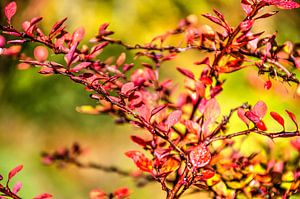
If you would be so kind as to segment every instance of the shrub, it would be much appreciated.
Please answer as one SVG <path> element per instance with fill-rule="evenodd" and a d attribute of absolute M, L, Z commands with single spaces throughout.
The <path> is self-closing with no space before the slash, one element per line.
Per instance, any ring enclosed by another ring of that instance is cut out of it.
<path fill-rule="evenodd" d="M 207 192 L 214 198 L 236 198 L 240 196 L 251 198 L 287 198 L 300 192 L 300 167 L 299 163 L 300 153 L 293 159 L 275 160 L 257 153 L 246 156 L 234 147 L 234 137 L 257 134 L 273 140 L 277 138 L 287 138 L 299 136 L 298 124 L 295 114 L 286 110 L 287 115 L 295 127 L 292 131 L 286 129 L 285 119 L 279 114 L 271 110 L 270 115 L 282 128 L 277 132 L 269 131 L 263 117 L 268 113 L 266 103 L 260 100 L 255 104 L 242 103 L 237 107 L 233 107 L 227 115 L 220 116 L 221 107 L 216 97 L 222 92 L 226 74 L 235 72 L 247 67 L 255 67 L 259 75 L 268 77 L 264 87 L 270 89 L 274 80 L 299 85 L 299 80 L 292 71 L 300 66 L 300 47 L 288 41 L 282 45 L 277 44 L 275 34 L 265 36 L 262 32 L 253 32 L 252 28 L 256 21 L 263 20 L 276 14 L 277 12 L 264 12 L 263 7 L 274 6 L 281 9 L 292 9 L 300 7 L 294 0 L 242 0 L 241 5 L 246 17 L 235 27 L 231 26 L 220 11 L 213 10 L 214 14 L 203 14 L 203 16 L 218 26 L 215 30 L 208 25 L 198 26 L 194 14 L 181 20 L 176 28 L 156 37 L 150 43 L 130 45 L 112 37 L 113 32 L 108 29 L 109 23 L 102 24 L 96 36 L 90 40 L 91 45 L 79 45 L 86 31 L 81 27 L 70 33 L 65 28 L 66 18 L 54 24 L 50 32 L 45 34 L 38 26 L 43 17 L 38 17 L 22 23 L 23 30 L 17 30 L 11 23 L 17 9 L 15 1 L 7 4 L 4 11 L 8 24 L 0 26 L 3 35 L 9 35 L 8 39 L 0 36 L 1 55 L 14 56 L 20 59 L 20 68 L 39 67 L 39 73 L 46 75 L 59 75 L 68 77 L 74 82 L 84 85 L 86 90 L 91 92 L 90 97 L 99 103 L 96 107 L 86 106 L 78 108 L 79 112 L 94 114 L 109 114 L 116 119 L 116 123 L 128 123 L 148 133 L 147 137 L 132 135 L 131 140 L 142 148 L 139 150 L 128 151 L 124 154 L 132 160 L 140 172 L 128 172 L 118 168 L 81 162 L 79 158 L 82 153 L 80 145 L 76 143 L 70 148 L 66 148 L 51 152 L 43 153 L 43 163 L 48 164 L 73 164 L 81 168 L 93 168 L 134 178 L 139 187 L 154 181 L 160 183 L 168 199 L 179 198 L 185 193 Z M 194 51 L 200 51 L 205 58 L 195 62 L 199 67 L 200 75 L 195 75 L 190 69 L 178 67 L 178 72 L 185 76 L 184 89 L 177 93 L 172 80 L 161 80 L 159 72 L 164 63 L 176 59 L 177 55 L 184 52 L 188 53 Z M 19 198 L 18 193 L 21 187 L 20 183 L 10 187 L 9 182 L 22 168 L 21 164 L 10 172 L 7 183 L 0 185 L 1 198 Z M 113 198 L 128 198 L 131 192 L 126 188 L 120 188 L 111 193 L 106 193 L 99 189 L 95 189 L 90 192 L 90 199 Z M 124 50 L 115 61 L 98 57 L 110 45 L 122 46 Z M 244 124 L 238 132 L 229 132 L 230 122 L 235 113 Z M 22 53 L 21 46 L 27 42 L 39 43 L 33 53 L 33 58 Z M 135 51 L 136 58 L 142 57 L 148 61 L 132 63 L 126 61 L 127 51 Z M 48 61 L 48 52 L 64 55 L 64 63 Z M 291 145 L 300 152 L 300 138 L 291 141 Z M 173 36 L 181 37 L 181 42 L 175 45 L 170 41 Z M 34 198 L 51 198 L 51 194 L 43 194 Z M 266 143 L 266 151 L 271 149 Z"/>

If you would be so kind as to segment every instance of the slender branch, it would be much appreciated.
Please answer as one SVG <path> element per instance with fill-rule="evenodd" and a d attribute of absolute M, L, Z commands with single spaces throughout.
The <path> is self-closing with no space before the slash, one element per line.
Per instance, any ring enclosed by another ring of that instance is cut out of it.
<path fill-rule="evenodd" d="M 207 144 L 209 144 L 215 141 L 220 140 L 230 139 L 234 137 L 245 135 L 247 135 L 251 133 L 259 134 L 270 138 L 273 139 L 278 138 L 291 137 L 300 136 L 299 130 L 290 132 L 285 132 L 281 131 L 281 132 L 270 133 L 263 131 L 258 130 L 255 126 L 254 128 L 249 129 L 231 134 L 222 136 L 215 137 L 210 139 L 208 139 L 204 142 Z"/>

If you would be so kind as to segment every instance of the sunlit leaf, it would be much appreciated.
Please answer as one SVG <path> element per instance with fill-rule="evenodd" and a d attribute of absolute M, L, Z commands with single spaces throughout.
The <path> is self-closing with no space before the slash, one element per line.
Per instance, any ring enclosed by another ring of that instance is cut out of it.
<path fill-rule="evenodd" d="M 243 108 L 239 108 L 237 112 L 239 118 L 248 126 L 249 126 L 250 120 L 245 116 L 245 112 L 246 112 Z"/>
<path fill-rule="evenodd" d="M 180 110 L 176 110 L 172 112 L 168 117 L 165 123 L 168 127 L 168 129 L 169 129 L 178 122 L 180 121 L 182 115 L 182 111 Z"/>
<path fill-rule="evenodd" d="M 300 6 L 300 4 L 292 0 L 262 0 L 265 2 L 275 6 L 282 9 L 292 9 L 299 8 Z"/>
<path fill-rule="evenodd" d="M 125 155 L 133 160 L 137 167 L 143 171 L 148 172 L 152 172 L 153 168 L 153 162 L 146 157 L 145 156 L 145 155 L 138 151 L 129 151 L 125 153 Z"/>
<path fill-rule="evenodd" d="M 173 158 L 169 158 L 165 161 L 164 162 L 161 169 L 160 170 L 160 174 L 173 172 L 174 171 L 178 169 L 180 164 L 180 163 L 177 159 Z"/>
<path fill-rule="evenodd" d="M 261 120 L 264 117 L 267 111 L 267 107 L 265 103 L 262 101 L 258 101 L 251 110 L 254 114 L 256 114 Z"/>
<path fill-rule="evenodd" d="M 199 144 L 198 146 L 192 148 L 192 149 L 189 155 L 190 160 L 192 164 L 195 168 L 200 168 L 206 166 L 211 160 L 211 154 L 207 147 L 203 144 Z"/>

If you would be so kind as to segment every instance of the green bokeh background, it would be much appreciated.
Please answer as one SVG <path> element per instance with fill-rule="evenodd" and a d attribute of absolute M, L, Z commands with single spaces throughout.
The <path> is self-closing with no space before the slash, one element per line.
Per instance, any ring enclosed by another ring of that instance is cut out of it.
<path fill-rule="evenodd" d="M 23 188 L 19 194 L 25 198 L 31 198 L 38 193 L 45 192 L 52 193 L 58 199 L 79 199 L 88 198 L 89 189 L 100 188 L 109 192 L 119 187 L 128 186 L 132 191 L 132 198 L 163 198 L 164 195 L 158 184 L 151 184 L 143 188 L 136 188 L 131 179 L 92 170 L 80 170 L 71 166 L 64 169 L 43 166 L 40 162 L 40 151 L 51 150 L 63 146 L 69 146 L 75 141 L 79 142 L 90 151 L 83 159 L 90 160 L 108 165 L 116 165 L 126 169 L 134 169 L 134 164 L 123 155 L 126 150 L 136 149 L 135 145 L 130 142 L 129 135 L 138 134 L 137 130 L 129 126 L 116 126 L 112 118 L 105 116 L 95 116 L 79 114 L 75 110 L 76 106 L 94 103 L 82 86 L 72 83 L 69 79 L 56 76 L 46 77 L 39 75 L 35 69 L 21 71 L 16 69 L 17 60 L 0 57 L 0 173 L 4 175 L 8 173 L 10 169 L 20 164 L 24 164 L 24 170 L 13 180 L 23 182 Z M 199 16 L 199 22 L 210 24 L 199 14 L 210 12 L 213 7 L 224 13 L 230 23 L 236 25 L 244 16 L 238 0 L 101 0 L 18 0 L 18 12 L 13 21 L 16 25 L 35 16 L 44 16 L 42 28 L 46 33 L 57 20 L 68 17 L 68 28 L 71 32 L 80 26 L 86 27 L 86 41 L 97 33 L 98 26 L 105 22 L 110 22 L 110 29 L 116 32 L 114 37 L 121 39 L 129 44 L 144 43 L 149 41 L 155 36 L 175 27 L 178 21 L 182 18 L 192 14 Z M 226 114 L 230 108 L 237 106 L 246 101 L 253 104 L 260 99 L 268 104 L 269 110 L 276 111 L 283 114 L 285 109 L 292 111 L 300 118 L 299 99 L 295 93 L 295 86 L 273 82 L 274 86 L 269 90 L 263 90 L 264 77 L 260 77 L 250 68 L 231 75 L 227 75 L 223 93 L 218 98 L 222 108 L 222 113 Z M 287 40 L 300 41 L 300 13 L 298 9 L 294 11 L 282 11 L 275 17 L 260 22 L 255 26 L 255 30 L 263 30 L 267 33 L 278 31 L 278 39 L 281 43 Z M 166 77 L 176 77 L 177 83 L 182 84 L 183 80 L 176 70 L 176 66 L 187 67 L 194 71 L 199 72 L 197 67 L 192 64 L 195 60 L 200 60 L 201 55 L 197 53 L 187 53 L 182 55 L 176 60 L 170 62 L 163 67 L 162 74 Z M 296 153 L 289 145 L 289 140 L 277 140 L 274 149 L 274 158 L 280 158 L 288 153 L 292 155 Z M 258 136 L 251 136 L 241 148 L 246 153 L 257 152 L 256 142 L 266 142 L 267 140 Z M 235 118 L 229 131 L 239 130 L 243 124 Z M 266 119 L 270 129 L 281 129 L 268 115 Z M 112 48 L 105 55 L 118 55 L 122 49 Z M 25 51 L 30 54 L 35 45 L 27 45 Z M 2 10 L 7 1 L 1 0 L 0 5 Z M 193 199 L 196 195 L 184 197 Z M 50 55 L 50 59 L 56 59 L 54 55 Z M 293 129 L 289 121 L 288 129 Z M 0 16 L 3 24 L 3 11 Z"/>

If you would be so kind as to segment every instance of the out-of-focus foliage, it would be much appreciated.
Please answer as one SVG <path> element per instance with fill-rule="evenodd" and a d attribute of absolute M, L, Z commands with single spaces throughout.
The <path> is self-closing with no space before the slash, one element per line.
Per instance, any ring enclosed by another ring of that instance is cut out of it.
<path fill-rule="evenodd" d="M 131 163 L 125 157 L 118 155 L 125 151 L 133 148 L 132 144 L 124 142 L 129 136 L 133 129 L 115 125 L 109 117 L 84 115 L 76 112 L 74 107 L 85 104 L 93 104 L 81 86 L 73 84 L 67 79 L 53 76 L 46 78 L 37 74 L 35 70 L 20 71 L 16 69 L 16 62 L 0 57 L 0 173 L 6 173 L 11 168 L 18 164 L 26 165 L 18 180 L 23 180 L 25 189 L 20 192 L 26 198 L 32 197 L 37 190 L 50 192 L 58 198 L 86 198 L 88 192 L 91 188 L 100 187 L 109 191 L 124 184 L 129 184 L 133 191 L 137 189 L 129 179 L 123 179 L 118 176 L 83 170 L 79 171 L 75 168 L 60 170 L 53 168 L 45 168 L 40 165 L 39 155 L 41 150 L 51 149 L 61 145 L 67 145 L 77 140 L 82 141 L 82 145 L 89 146 L 90 153 L 88 159 L 92 158 L 97 161 L 109 164 L 122 165 Z M 221 1 L 217 0 L 165 0 L 161 1 L 153 0 L 88 0 L 27 0 L 17 1 L 22 13 L 14 20 L 29 19 L 35 16 L 44 16 L 43 24 L 46 31 L 58 20 L 68 16 L 68 29 L 73 30 L 80 26 L 86 27 L 86 39 L 97 33 L 99 23 L 110 22 L 110 29 L 116 32 L 115 36 L 131 44 L 147 42 L 157 35 L 175 27 L 178 21 L 182 18 L 192 14 L 198 15 L 209 12 L 212 7 L 221 10 L 232 24 L 236 24 L 244 17 L 240 7 L 240 1 L 236 0 Z M 246 101 L 253 103 L 259 99 L 264 100 L 275 111 L 283 110 L 288 107 L 299 116 L 300 112 L 297 108 L 299 104 L 299 98 L 287 84 L 281 85 L 275 82 L 271 90 L 264 90 L 263 85 L 266 79 L 249 74 L 250 69 L 232 74 L 225 86 L 224 91 L 218 100 L 226 103 L 222 104 L 224 113 L 228 112 L 231 107 Z M 267 34 L 279 31 L 279 40 L 284 41 L 288 39 L 295 41 L 300 41 L 300 17 L 299 10 L 287 13 L 283 11 L 277 16 L 260 23 L 256 28 L 265 30 Z M 166 63 L 164 74 L 172 76 L 179 75 L 175 68 L 177 66 L 191 67 L 191 71 L 197 71 L 196 67 L 191 65 L 199 55 L 195 53 L 191 55 L 181 55 L 177 62 Z M 161 188 L 157 185 L 149 185 L 133 194 L 132 198 L 147 198 L 143 195 L 152 196 L 153 190 Z M 285 152 L 292 149 L 285 149 L 287 141 L 278 141 L 278 145 L 274 146 L 274 159 L 286 155 Z M 257 152 L 258 146 L 251 146 L 241 145 L 245 153 Z M 112 47 L 110 54 L 119 54 L 120 49 Z M 252 137 L 247 139 L 260 140 L 262 144 L 266 139 Z M 209 23 L 203 18 L 199 17 L 200 23 Z M 34 46 L 28 45 L 27 51 L 31 52 Z M 6 1 L 1 1 L 0 10 L 5 5 Z M 248 94 L 240 95 L 246 89 Z M 274 121 L 274 128 L 280 128 Z M 4 17 L 1 13 L 0 17 L 1 23 Z M 241 124 L 237 122 L 232 126 Z M 114 183 L 107 183 L 109 180 Z M 286 23 L 277 23 L 282 21 Z"/>

